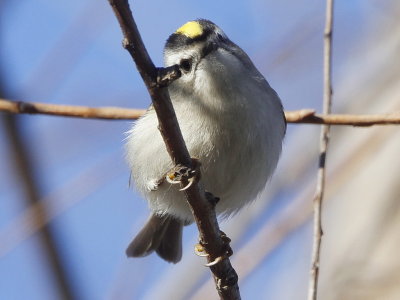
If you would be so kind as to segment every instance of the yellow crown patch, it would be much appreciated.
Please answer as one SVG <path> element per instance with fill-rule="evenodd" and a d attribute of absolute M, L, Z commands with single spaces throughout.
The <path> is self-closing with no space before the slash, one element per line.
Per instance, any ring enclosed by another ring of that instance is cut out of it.
<path fill-rule="evenodd" d="M 175 33 L 180 34 L 182 34 L 192 39 L 201 36 L 203 33 L 203 29 L 201 25 L 196 21 L 192 21 L 188 22 L 179 28 Z"/>

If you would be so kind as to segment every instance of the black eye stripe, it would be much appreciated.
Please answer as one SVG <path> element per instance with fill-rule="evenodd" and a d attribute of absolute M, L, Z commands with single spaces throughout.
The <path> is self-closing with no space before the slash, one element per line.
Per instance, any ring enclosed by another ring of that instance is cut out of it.
<path fill-rule="evenodd" d="M 209 43 L 202 49 L 201 58 L 203 58 L 210 54 L 212 52 L 219 48 L 218 47 L 216 43 L 212 42 Z"/>

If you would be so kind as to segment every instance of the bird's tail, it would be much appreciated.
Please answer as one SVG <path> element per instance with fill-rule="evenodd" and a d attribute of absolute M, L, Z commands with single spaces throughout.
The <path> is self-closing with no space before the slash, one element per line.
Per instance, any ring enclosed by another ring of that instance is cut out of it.
<path fill-rule="evenodd" d="M 154 251 L 163 259 L 169 262 L 176 263 L 180 261 L 182 256 L 182 232 L 183 224 L 178 220 L 170 216 L 159 216 L 152 213 L 146 224 L 129 245 L 126 251 L 127 257 L 141 257 L 149 255 Z"/>

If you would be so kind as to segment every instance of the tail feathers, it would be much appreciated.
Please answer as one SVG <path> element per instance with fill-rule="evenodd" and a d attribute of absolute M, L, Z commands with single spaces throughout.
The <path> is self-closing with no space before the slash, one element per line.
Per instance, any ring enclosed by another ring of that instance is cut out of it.
<path fill-rule="evenodd" d="M 170 219 L 170 221 L 166 228 L 165 232 L 160 244 L 156 250 L 157 254 L 162 258 L 167 261 L 171 262 L 176 263 L 180 261 L 182 256 L 182 232 L 183 227 L 182 223 L 174 219 Z"/>
<path fill-rule="evenodd" d="M 182 258 L 182 228 L 183 226 L 181 222 L 169 216 L 160 216 L 152 214 L 143 228 L 129 245 L 126 251 L 127 257 L 142 257 L 150 254 L 154 251 L 156 251 L 160 257 L 169 262 L 177 263 Z"/>

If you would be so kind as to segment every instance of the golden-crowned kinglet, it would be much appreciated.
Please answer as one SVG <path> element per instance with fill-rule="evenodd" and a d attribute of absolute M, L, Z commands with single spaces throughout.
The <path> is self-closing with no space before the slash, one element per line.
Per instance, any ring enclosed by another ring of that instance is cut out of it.
<path fill-rule="evenodd" d="M 220 198 L 216 206 L 217 215 L 230 216 L 257 197 L 276 167 L 282 146 L 286 125 L 281 102 L 277 94 L 255 67 L 246 53 L 229 39 L 221 29 L 209 20 L 200 19 L 185 24 L 169 37 L 165 45 L 164 58 L 166 66 L 178 64 L 182 73 L 181 77 L 169 85 L 168 89 L 186 145 L 191 156 L 198 159 L 201 163 L 200 169 L 205 190 Z M 182 258 L 182 226 L 193 222 L 193 217 L 183 193 L 179 191 L 179 185 L 173 185 L 162 179 L 173 166 L 157 126 L 158 122 L 154 109 L 150 107 L 146 114 L 140 118 L 129 132 L 126 147 L 128 161 L 130 165 L 135 186 L 148 202 L 152 213 L 146 224 L 126 250 L 127 255 L 134 257 L 145 256 L 155 251 L 165 260 L 176 263 Z"/>

